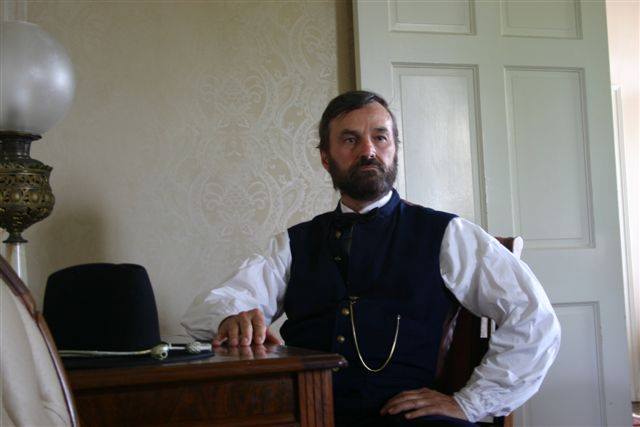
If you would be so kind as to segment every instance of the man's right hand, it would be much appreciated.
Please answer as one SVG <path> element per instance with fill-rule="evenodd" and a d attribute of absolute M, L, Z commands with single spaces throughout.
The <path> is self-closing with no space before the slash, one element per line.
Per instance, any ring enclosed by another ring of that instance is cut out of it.
<path fill-rule="evenodd" d="M 217 336 L 213 339 L 212 344 L 216 347 L 220 346 L 223 342 L 227 341 L 228 345 L 234 347 L 239 345 L 244 346 L 248 346 L 253 343 L 258 345 L 267 344 L 276 344 L 281 345 L 284 343 L 276 337 L 266 326 L 264 315 L 258 308 L 252 310 L 241 312 L 236 315 L 230 316 L 223 320 L 219 326 Z"/>

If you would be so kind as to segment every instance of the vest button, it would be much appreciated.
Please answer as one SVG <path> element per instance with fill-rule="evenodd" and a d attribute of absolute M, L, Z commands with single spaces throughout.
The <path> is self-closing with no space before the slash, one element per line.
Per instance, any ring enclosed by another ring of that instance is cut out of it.
<path fill-rule="evenodd" d="M 341 309 L 341 314 L 345 316 L 348 316 L 350 314 L 350 310 L 347 308 L 345 307 Z"/>
<path fill-rule="evenodd" d="M 342 258 L 339 256 L 335 256 L 334 259 L 334 261 L 338 262 L 342 261 Z"/>
<path fill-rule="evenodd" d="M 335 372 L 339 372 L 340 370 L 340 368 L 339 367 L 336 367 L 332 368 L 332 371 Z"/>
<path fill-rule="evenodd" d="M 345 337 L 341 335 L 338 335 L 337 338 L 336 337 L 338 343 L 344 343 L 345 341 Z"/>
<path fill-rule="evenodd" d="M 341 231 L 338 230 L 339 231 L 336 231 L 335 236 L 338 240 L 340 238 L 342 234 Z"/>

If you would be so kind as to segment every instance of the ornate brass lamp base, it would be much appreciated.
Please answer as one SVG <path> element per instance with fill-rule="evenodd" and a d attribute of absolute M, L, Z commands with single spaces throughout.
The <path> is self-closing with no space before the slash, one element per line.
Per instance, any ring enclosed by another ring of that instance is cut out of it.
<path fill-rule="evenodd" d="M 33 224 L 47 217 L 52 211 L 55 200 L 49 182 L 49 178 L 52 168 L 30 157 L 30 150 L 31 142 L 40 139 L 39 135 L 10 131 L 0 131 L 0 227 L 8 232 L 9 236 L 4 242 L 6 246 L 5 256 L 23 281 L 27 283 L 27 275 L 25 247 L 26 240 L 21 235 L 24 230 Z"/>
<path fill-rule="evenodd" d="M 35 159 L 30 158 L 30 150 L 31 142 L 40 139 L 39 135 L 10 131 L 0 131 L 0 226 L 9 233 L 9 237 L 3 243 L 18 244 L 27 242 L 21 235 L 24 230 L 33 224 L 47 217 L 52 211 L 55 201 L 49 182 L 49 178 L 52 168 Z"/>

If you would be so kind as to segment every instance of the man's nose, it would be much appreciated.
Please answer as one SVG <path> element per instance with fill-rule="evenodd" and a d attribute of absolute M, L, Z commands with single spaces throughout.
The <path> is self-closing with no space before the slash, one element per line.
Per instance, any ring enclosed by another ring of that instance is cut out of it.
<path fill-rule="evenodd" d="M 371 158 L 375 157 L 376 153 L 376 150 L 375 145 L 371 138 L 364 138 L 362 144 L 361 152 L 360 154 L 362 157 Z"/>

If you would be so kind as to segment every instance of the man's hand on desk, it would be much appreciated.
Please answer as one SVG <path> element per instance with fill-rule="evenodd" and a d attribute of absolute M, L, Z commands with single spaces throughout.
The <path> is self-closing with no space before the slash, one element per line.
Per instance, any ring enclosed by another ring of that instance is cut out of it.
<path fill-rule="evenodd" d="M 275 344 L 282 345 L 283 343 L 267 328 L 263 313 L 258 308 L 253 310 L 241 312 L 237 315 L 229 316 L 220 323 L 217 336 L 213 339 L 212 344 L 217 347 L 226 341 L 229 346 L 249 346 L 252 344 Z"/>
<path fill-rule="evenodd" d="M 427 388 L 422 388 L 415 390 L 409 390 L 398 394 L 388 401 L 381 410 L 381 415 L 393 415 L 405 412 L 405 418 L 414 418 L 429 415 L 442 415 L 467 420 L 466 416 L 456 401 L 452 397 Z"/>

